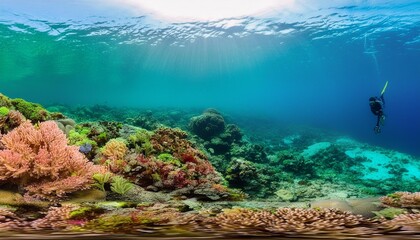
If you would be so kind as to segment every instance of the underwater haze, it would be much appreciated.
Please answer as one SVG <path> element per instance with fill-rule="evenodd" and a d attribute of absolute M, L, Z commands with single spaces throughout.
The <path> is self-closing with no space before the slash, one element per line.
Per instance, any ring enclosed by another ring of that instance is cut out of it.
<path fill-rule="evenodd" d="M 218 9 L 199 12 L 199 6 L 189 6 L 186 0 L 165 9 L 165 1 L 160 0 L 150 6 L 144 1 L 54 0 L 0 0 L 0 92 L 14 98 L 21 98 L 46 105 L 58 104 L 81 105 L 103 104 L 116 107 L 131 107 L 150 108 L 161 107 L 215 109 L 234 115 L 268 119 L 279 125 L 305 125 L 343 134 L 364 142 L 420 156 L 420 2 L 415 0 L 374 0 L 312 1 L 308 0 L 262 1 L 260 5 L 233 6 L 230 0 L 218 5 Z M 368 97 L 379 95 L 386 81 L 390 81 L 385 96 L 386 124 L 379 135 L 374 133 L 376 118 L 369 110 Z"/>

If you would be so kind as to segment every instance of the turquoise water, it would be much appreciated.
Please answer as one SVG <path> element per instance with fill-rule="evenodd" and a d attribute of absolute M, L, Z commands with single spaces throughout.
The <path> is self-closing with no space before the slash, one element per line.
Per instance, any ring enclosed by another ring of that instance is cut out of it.
<path fill-rule="evenodd" d="M 204 20 L 158 18 L 159 14 L 127 10 L 123 2 L 115 5 L 113 1 L 57 1 L 53 3 L 46 1 L 5 0 L 0 3 L 0 70 L 1 92 L 12 97 L 20 97 L 46 105 L 57 104 L 84 105 L 103 104 L 111 106 L 196 108 L 203 109 L 212 107 L 231 114 L 267 117 L 284 125 L 301 124 L 338 132 L 368 143 L 419 155 L 420 127 L 419 95 L 420 5 L 417 1 L 318 1 L 289 1 L 292 7 L 283 10 L 274 8 L 265 15 L 250 15 Z M 386 80 L 390 82 L 385 96 L 387 120 L 381 135 L 375 135 L 372 130 L 376 120 L 369 110 L 368 97 L 379 94 Z"/>

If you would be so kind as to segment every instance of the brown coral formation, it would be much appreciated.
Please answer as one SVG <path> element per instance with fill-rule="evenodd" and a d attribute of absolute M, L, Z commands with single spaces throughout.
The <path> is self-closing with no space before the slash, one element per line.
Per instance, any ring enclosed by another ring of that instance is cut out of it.
<path fill-rule="evenodd" d="M 297 233 L 318 231 L 316 232 L 337 230 L 352 229 L 370 224 L 372 223 L 359 215 L 354 215 L 350 213 L 332 209 L 310 209 L 288 208 L 281 208 L 274 212 L 264 211 L 256 211 L 248 209 L 235 209 L 227 211 L 215 217 L 207 220 L 218 225 L 224 229 L 231 229 L 252 228 L 270 232 L 272 233 L 297 232 Z"/>
<path fill-rule="evenodd" d="M 28 226 L 27 222 L 26 224 L 23 218 L 18 217 L 15 213 L 10 210 L 6 208 L 0 208 L 0 229 L 3 230 L 10 230 L 23 228 Z"/>
<path fill-rule="evenodd" d="M 406 208 L 420 208 L 420 192 L 416 192 L 412 193 L 408 192 L 396 192 L 380 198 L 381 203 L 385 206 L 389 207 Z"/>
<path fill-rule="evenodd" d="M 69 204 L 64 206 L 58 207 L 51 207 L 47 209 L 46 213 L 40 214 L 41 217 L 35 220 L 25 217 L 21 216 L 10 210 L 6 208 L 0 208 L 0 230 L 7 231 L 35 230 L 57 230 L 64 229 L 70 226 L 68 221 L 70 212 L 78 207 L 75 205 Z"/>
<path fill-rule="evenodd" d="M 48 210 L 46 214 L 43 218 L 35 220 L 30 224 L 32 228 L 40 230 L 41 229 L 47 230 L 49 229 L 53 230 L 64 229 L 68 227 L 69 225 L 68 219 L 70 218 L 70 213 L 74 210 L 78 208 L 76 205 L 69 204 L 61 207 L 50 207 Z"/>
<path fill-rule="evenodd" d="M 151 137 L 150 141 L 153 147 L 153 148 L 156 153 L 168 153 L 172 154 L 175 158 L 181 159 L 187 155 L 189 155 L 197 159 L 203 160 L 207 160 L 207 157 L 200 151 L 195 148 L 194 147 L 191 142 L 187 140 L 187 133 L 177 128 L 159 128 Z"/>

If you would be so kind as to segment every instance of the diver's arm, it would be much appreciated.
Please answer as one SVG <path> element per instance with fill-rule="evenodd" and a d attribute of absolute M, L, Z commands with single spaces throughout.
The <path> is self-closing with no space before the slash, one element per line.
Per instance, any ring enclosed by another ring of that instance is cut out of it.
<path fill-rule="evenodd" d="M 384 106 L 385 104 L 384 95 L 383 93 L 380 97 L 380 98 L 382 102 Z"/>

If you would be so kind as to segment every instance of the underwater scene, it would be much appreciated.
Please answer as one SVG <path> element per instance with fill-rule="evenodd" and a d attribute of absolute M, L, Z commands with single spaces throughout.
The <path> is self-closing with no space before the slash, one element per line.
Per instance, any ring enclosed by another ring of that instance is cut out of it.
<path fill-rule="evenodd" d="M 0 0 L 0 238 L 6 239 L 283 239 L 420 239 L 420 2 L 416 0 L 187 0 Z"/>

